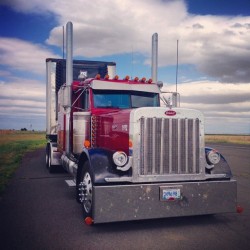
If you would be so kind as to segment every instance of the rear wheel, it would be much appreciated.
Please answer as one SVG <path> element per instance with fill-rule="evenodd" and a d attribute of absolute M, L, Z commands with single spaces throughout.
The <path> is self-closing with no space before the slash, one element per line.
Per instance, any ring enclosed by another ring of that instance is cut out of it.
<path fill-rule="evenodd" d="M 46 160 L 45 158 L 46 165 L 47 169 L 49 165 L 49 150 L 50 152 L 49 148 L 49 144 L 47 144 L 46 149 Z"/>
<path fill-rule="evenodd" d="M 54 165 L 51 164 L 51 155 L 50 146 L 51 145 L 47 144 L 46 151 L 46 166 L 51 174 L 52 173 L 53 173 L 55 168 Z"/>
<path fill-rule="evenodd" d="M 93 203 L 94 199 L 93 194 L 93 173 L 90 168 L 89 163 L 90 162 L 85 162 L 82 169 L 80 180 L 78 187 L 78 194 L 80 203 L 82 204 L 83 212 L 84 219 L 88 218 L 86 217 L 91 217 L 92 219 L 93 211 Z"/>

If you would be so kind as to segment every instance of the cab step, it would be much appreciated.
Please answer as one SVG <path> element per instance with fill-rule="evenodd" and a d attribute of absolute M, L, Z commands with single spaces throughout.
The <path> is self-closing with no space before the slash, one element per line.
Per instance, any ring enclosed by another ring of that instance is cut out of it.
<path fill-rule="evenodd" d="M 75 180 L 65 180 L 66 184 L 70 187 L 75 187 L 76 185 Z"/>

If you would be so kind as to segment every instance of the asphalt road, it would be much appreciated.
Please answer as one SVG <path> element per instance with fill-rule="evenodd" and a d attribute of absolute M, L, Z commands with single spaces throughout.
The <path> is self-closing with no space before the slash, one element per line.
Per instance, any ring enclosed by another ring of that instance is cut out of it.
<path fill-rule="evenodd" d="M 40 150 L 26 155 L 21 165 L 0 201 L 0 249 L 88 249 L 172 249 L 231 249 L 250 250 L 250 147 L 238 146 L 212 145 L 224 154 L 231 166 L 235 177 L 238 182 L 238 203 L 245 209 L 242 214 L 233 213 L 210 216 L 200 216 L 139 221 L 104 224 L 86 226 L 82 219 L 82 213 L 80 205 L 75 202 L 75 188 L 69 188 L 64 182 L 70 177 L 64 172 L 49 174 L 44 165 L 45 150 Z"/>

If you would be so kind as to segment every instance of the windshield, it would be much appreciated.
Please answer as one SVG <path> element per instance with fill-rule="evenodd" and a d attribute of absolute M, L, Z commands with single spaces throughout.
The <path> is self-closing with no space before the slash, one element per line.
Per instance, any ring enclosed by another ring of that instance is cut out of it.
<path fill-rule="evenodd" d="M 159 106 L 159 97 L 157 93 L 140 92 L 136 91 L 124 91 L 102 90 L 93 90 L 94 102 L 94 106 L 97 108 L 114 108 L 127 109 L 131 108 L 148 107 L 155 107 Z"/>

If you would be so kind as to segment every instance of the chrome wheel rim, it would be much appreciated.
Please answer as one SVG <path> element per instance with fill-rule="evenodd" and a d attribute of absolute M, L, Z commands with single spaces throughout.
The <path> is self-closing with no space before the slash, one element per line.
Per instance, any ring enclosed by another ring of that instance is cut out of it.
<path fill-rule="evenodd" d="M 93 190 L 92 186 L 92 182 L 90 174 L 87 171 L 84 176 L 83 181 L 85 185 L 84 189 L 84 193 L 83 206 L 87 214 L 88 213 L 91 211 L 92 205 L 92 188 Z"/>

